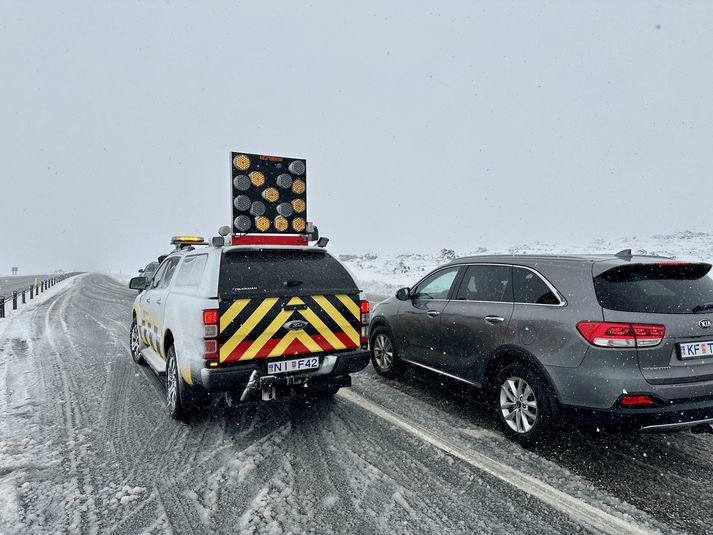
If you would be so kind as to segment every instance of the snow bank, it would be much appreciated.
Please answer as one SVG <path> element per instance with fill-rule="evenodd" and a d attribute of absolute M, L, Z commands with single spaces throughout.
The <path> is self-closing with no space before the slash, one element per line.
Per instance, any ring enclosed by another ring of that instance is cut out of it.
<path fill-rule="evenodd" d="M 644 237 L 632 236 L 613 239 L 598 239 L 590 243 L 565 245 L 551 242 L 540 241 L 527 244 L 519 244 L 497 248 L 477 247 L 456 250 L 446 249 L 431 253 L 418 253 L 391 255 L 380 255 L 375 253 L 339 255 L 339 257 L 354 274 L 361 287 L 367 294 L 386 297 L 393 295 L 400 287 L 409 287 L 437 266 L 442 265 L 458 257 L 491 254 L 612 254 L 624 249 L 632 249 L 634 254 L 660 255 L 680 259 L 713 262 L 713 233 L 684 231 L 671 234 Z"/>
<path fill-rule="evenodd" d="M 28 314 L 42 304 L 72 284 L 80 277 L 85 276 L 82 274 L 64 280 L 59 282 L 47 290 L 38 294 L 30 301 L 28 292 L 26 295 L 26 304 L 22 304 L 18 296 L 18 306 L 17 310 L 12 310 L 12 301 L 6 301 L 5 306 L 5 318 L 0 318 L 0 337 L 1 339 L 11 320 L 21 314 Z"/>

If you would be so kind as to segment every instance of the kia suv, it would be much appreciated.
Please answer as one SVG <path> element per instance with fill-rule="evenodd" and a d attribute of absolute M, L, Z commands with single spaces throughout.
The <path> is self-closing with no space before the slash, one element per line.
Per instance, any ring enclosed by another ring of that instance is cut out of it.
<path fill-rule="evenodd" d="M 483 388 L 507 436 L 531 445 L 548 436 L 565 421 L 638 431 L 668 431 L 689 428 L 709 431 L 713 416 L 713 280 L 709 275 L 710 263 L 682 262 L 662 257 L 632 256 L 629 250 L 614 255 L 566 256 L 479 256 L 459 259 L 430 273 L 412 288 L 404 288 L 374 309 L 370 327 L 371 362 L 377 372 L 387 377 L 396 377 L 408 363 Z"/>

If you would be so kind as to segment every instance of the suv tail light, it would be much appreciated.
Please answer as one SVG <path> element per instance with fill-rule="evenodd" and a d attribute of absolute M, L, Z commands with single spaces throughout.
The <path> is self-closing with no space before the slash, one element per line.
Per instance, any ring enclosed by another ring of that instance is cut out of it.
<path fill-rule="evenodd" d="M 204 337 L 204 350 L 203 359 L 217 359 L 219 356 L 218 340 L 217 339 L 219 332 L 218 326 L 219 320 L 219 309 L 207 309 L 203 311 Z"/>
<path fill-rule="evenodd" d="M 621 406 L 626 407 L 632 407 L 651 406 L 657 404 L 652 397 L 648 395 L 625 395 L 621 397 L 619 402 Z"/>
<path fill-rule="evenodd" d="M 367 344 L 368 342 L 368 331 L 370 320 L 370 304 L 368 300 L 360 300 L 361 324 L 361 333 L 360 340 L 362 345 Z"/>
<path fill-rule="evenodd" d="M 660 344 L 665 334 L 665 327 L 661 325 L 618 323 L 584 321 L 577 324 L 577 331 L 591 344 L 598 347 L 619 348 L 641 348 L 654 347 Z"/>

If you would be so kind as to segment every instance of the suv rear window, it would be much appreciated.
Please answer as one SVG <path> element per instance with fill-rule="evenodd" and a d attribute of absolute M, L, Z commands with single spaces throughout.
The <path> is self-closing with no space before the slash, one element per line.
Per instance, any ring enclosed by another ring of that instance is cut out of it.
<path fill-rule="evenodd" d="M 593 278 L 598 301 L 603 308 L 612 310 L 649 313 L 674 314 L 692 313 L 695 307 L 713 302 L 713 280 L 708 275 L 712 265 L 703 263 L 673 263 L 619 265 Z"/>
<path fill-rule="evenodd" d="M 227 251 L 222 257 L 219 282 L 219 297 L 224 298 L 237 298 L 258 295 L 282 296 L 339 293 L 353 294 L 359 291 L 353 279 L 344 267 L 335 258 L 324 252 L 314 251 L 263 250 Z"/>

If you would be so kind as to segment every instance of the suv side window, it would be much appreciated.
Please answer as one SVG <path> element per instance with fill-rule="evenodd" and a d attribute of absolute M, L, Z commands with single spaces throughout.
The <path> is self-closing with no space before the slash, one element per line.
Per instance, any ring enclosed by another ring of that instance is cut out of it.
<path fill-rule="evenodd" d="M 155 276 L 152 288 L 164 289 L 168 286 L 180 260 L 180 257 L 174 257 L 166 260 Z"/>
<path fill-rule="evenodd" d="M 461 300 L 499 302 L 512 302 L 512 286 L 510 278 L 511 267 L 503 265 L 473 265 L 468 267 L 456 295 L 456 299 Z"/>
<path fill-rule="evenodd" d="M 460 266 L 445 269 L 433 274 L 423 281 L 416 289 L 413 298 L 416 299 L 447 299 L 454 282 L 459 272 Z"/>
<path fill-rule="evenodd" d="M 179 270 L 176 280 L 176 286 L 187 287 L 192 287 L 199 286 L 202 278 L 207 259 L 207 254 L 186 257 Z"/>
<path fill-rule="evenodd" d="M 536 273 L 527 269 L 519 267 L 513 267 L 513 276 L 514 298 L 516 303 L 557 305 L 561 302 L 541 277 Z"/>

